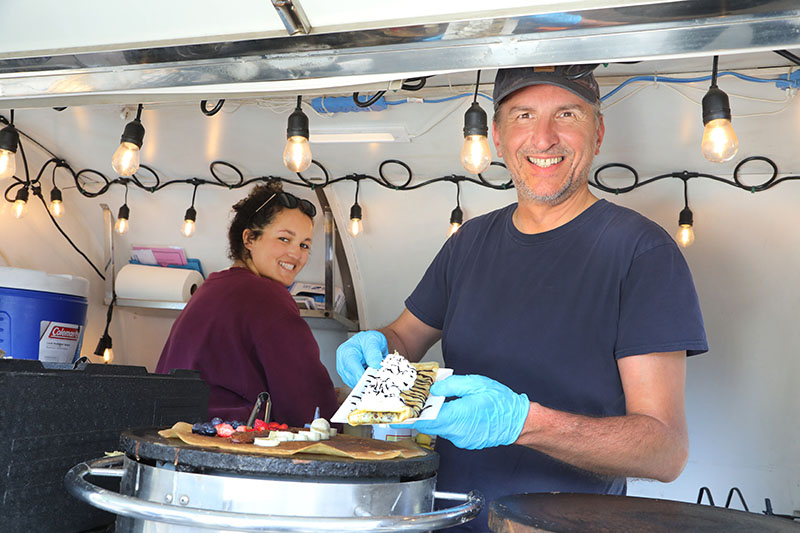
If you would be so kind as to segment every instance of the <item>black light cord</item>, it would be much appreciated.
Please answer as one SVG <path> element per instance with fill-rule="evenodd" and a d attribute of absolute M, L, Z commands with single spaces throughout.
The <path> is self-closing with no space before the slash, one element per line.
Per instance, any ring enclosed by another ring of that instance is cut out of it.
<path fill-rule="evenodd" d="M 480 76 L 481 72 L 479 69 L 477 72 L 475 87 L 473 102 L 473 103 L 477 102 L 478 92 L 479 92 Z"/>
<path fill-rule="evenodd" d="M 225 99 L 220 99 L 217 103 L 210 111 L 207 107 L 207 100 L 202 100 L 200 103 L 200 108 L 202 113 L 206 116 L 212 116 L 218 113 L 222 108 L 225 102 Z"/>
<path fill-rule="evenodd" d="M 105 280 L 105 276 L 88 257 L 71 239 L 61 227 L 55 218 L 47 207 L 47 203 L 42 194 L 41 193 L 41 187 L 37 185 L 34 186 L 32 191 L 34 195 L 40 199 L 49 217 L 56 228 L 72 247 L 76 251 L 81 255 L 92 268 L 100 277 L 101 279 Z"/>
<path fill-rule="evenodd" d="M 713 88 L 717 88 L 718 65 L 719 56 L 713 56 L 712 70 L 711 87 Z"/>

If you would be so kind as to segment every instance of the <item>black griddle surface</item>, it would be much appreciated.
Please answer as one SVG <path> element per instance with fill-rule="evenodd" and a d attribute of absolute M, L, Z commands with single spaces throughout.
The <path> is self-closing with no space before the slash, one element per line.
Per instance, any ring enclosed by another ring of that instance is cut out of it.
<path fill-rule="evenodd" d="M 429 451 L 424 456 L 407 459 L 403 458 L 371 461 L 312 454 L 297 454 L 287 457 L 273 457 L 262 455 L 228 452 L 216 449 L 191 446 L 177 439 L 166 439 L 158 435 L 158 429 L 151 428 L 122 432 L 119 444 L 128 457 L 145 462 L 159 461 L 174 464 L 181 471 L 225 473 L 240 475 L 252 475 L 281 476 L 305 478 L 310 477 L 321 479 L 325 478 L 368 479 L 372 481 L 409 481 L 428 478 L 435 474 L 439 464 L 439 455 Z"/>
<path fill-rule="evenodd" d="M 587 494 L 543 493 L 539 494 L 520 494 L 502 497 L 492 502 L 489 509 L 489 526 L 494 533 L 528 530 L 558 533 L 562 532 L 669 533 L 678 531 L 742 533 L 761 532 L 799 532 L 800 526 L 791 520 L 718 507 L 665 500 L 623 496 Z"/>

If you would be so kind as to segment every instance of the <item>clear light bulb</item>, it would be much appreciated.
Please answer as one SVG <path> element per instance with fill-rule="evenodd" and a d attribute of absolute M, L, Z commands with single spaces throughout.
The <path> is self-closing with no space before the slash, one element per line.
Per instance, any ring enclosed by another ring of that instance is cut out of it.
<path fill-rule="evenodd" d="M 299 135 L 296 135 L 288 138 L 283 155 L 283 160 L 286 167 L 293 172 L 301 172 L 307 169 L 311 163 L 311 152 L 307 138 Z"/>
<path fill-rule="evenodd" d="M 27 202 L 20 199 L 14 200 L 13 211 L 14 217 L 18 219 L 22 218 L 26 214 L 27 210 Z"/>
<path fill-rule="evenodd" d="M 190 219 L 185 219 L 181 229 L 181 232 L 184 237 L 190 237 L 194 234 L 196 227 L 195 221 Z"/>
<path fill-rule="evenodd" d="M 140 165 L 140 147 L 130 142 L 121 142 L 118 148 L 115 152 L 112 159 L 112 168 L 121 176 L 131 176 L 137 171 Z"/>
<path fill-rule="evenodd" d="M 16 173 L 16 164 L 15 153 L 4 149 L 0 149 L 0 179 L 11 177 Z"/>
<path fill-rule="evenodd" d="M 363 226 L 361 218 L 351 218 L 347 228 L 348 232 L 351 236 L 356 237 L 363 232 Z"/>
<path fill-rule="evenodd" d="M 53 200 L 50 205 L 51 211 L 55 217 L 61 217 L 64 213 L 64 209 L 63 202 L 59 200 Z"/>
<path fill-rule="evenodd" d="M 469 172 L 473 174 L 477 174 L 482 172 L 488 168 L 491 162 L 491 153 L 487 138 L 485 135 L 465 135 L 461 156 L 461 162 L 464 168 Z"/>
<path fill-rule="evenodd" d="M 459 230 L 461 226 L 461 223 L 453 222 L 451 222 L 448 230 L 447 237 L 449 238 Z"/>
<path fill-rule="evenodd" d="M 733 129 L 731 122 L 727 119 L 722 118 L 709 121 L 705 126 L 701 147 L 704 157 L 710 161 L 715 162 L 724 162 L 728 161 L 734 157 L 738 150 L 738 139 Z"/>
<path fill-rule="evenodd" d="M 126 233 L 129 229 L 129 222 L 127 218 L 118 218 L 115 224 L 115 230 L 121 235 Z"/>
<path fill-rule="evenodd" d="M 114 358 L 114 355 L 113 350 L 110 346 L 103 351 L 103 360 L 104 364 L 108 364 L 112 362 Z"/>
<path fill-rule="evenodd" d="M 695 237 L 692 225 L 684 224 L 679 226 L 678 232 L 676 234 L 676 240 L 681 246 L 685 248 L 690 246 L 694 241 Z"/>

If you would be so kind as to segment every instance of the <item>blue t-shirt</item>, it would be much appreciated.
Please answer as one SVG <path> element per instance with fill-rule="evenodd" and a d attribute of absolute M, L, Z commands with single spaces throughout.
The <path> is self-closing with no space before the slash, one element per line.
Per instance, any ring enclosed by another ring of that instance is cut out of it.
<path fill-rule="evenodd" d="M 549 408 L 593 416 L 625 415 L 625 400 L 617 365 L 618 358 L 655 352 L 686 351 L 691 356 L 708 350 L 699 303 L 688 266 L 674 241 L 660 226 L 633 211 L 600 199 L 570 222 L 550 231 L 533 235 L 521 233 L 512 222 L 516 203 L 469 221 L 446 242 L 405 304 L 411 313 L 431 327 L 442 330 L 442 347 L 445 365 L 457 374 L 477 374 L 487 376 Z M 508 494 L 551 491 L 625 494 L 626 478 L 605 477 L 570 466 L 524 446 L 506 446 L 473 451 L 458 449 L 442 438 L 436 444 L 441 457 L 437 490 L 462 492 L 477 489 L 486 496 L 487 502 Z M 466 525 L 485 529 L 485 519 Z"/>

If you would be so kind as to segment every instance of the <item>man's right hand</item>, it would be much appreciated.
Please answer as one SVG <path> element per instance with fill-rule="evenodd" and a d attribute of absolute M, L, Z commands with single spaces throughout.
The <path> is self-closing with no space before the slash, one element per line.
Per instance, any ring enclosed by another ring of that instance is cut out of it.
<path fill-rule="evenodd" d="M 388 352 L 388 345 L 386 337 L 378 331 L 371 330 L 358 333 L 339 346 L 336 353 L 336 365 L 338 374 L 349 387 L 354 387 L 365 371 L 367 366 L 378 368 L 384 357 Z"/>

